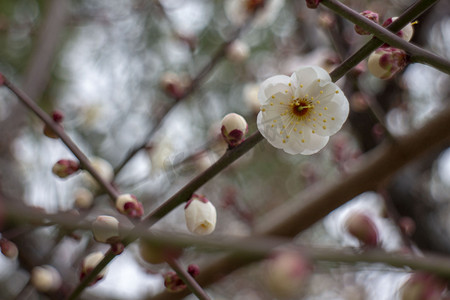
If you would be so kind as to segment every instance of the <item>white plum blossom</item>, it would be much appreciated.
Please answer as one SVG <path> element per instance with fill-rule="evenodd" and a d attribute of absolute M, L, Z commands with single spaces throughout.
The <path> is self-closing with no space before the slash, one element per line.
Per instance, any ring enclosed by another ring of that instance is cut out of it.
<path fill-rule="evenodd" d="M 284 4 L 284 0 L 226 0 L 224 6 L 225 4 L 225 12 L 227 17 L 233 24 L 237 26 L 241 26 L 245 24 L 254 13 L 252 24 L 256 27 L 262 27 L 267 26 L 274 22 L 280 10 Z"/>
<path fill-rule="evenodd" d="M 345 96 L 339 87 L 331 81 L 329 74 L 323 69 L 315 66 L 301 67 L 289 77 L 284 75 L 277 75 L 267 79 L 261 84 L 258 96 L 261 106 L 257 119 L 257 126 L 262 135 L 275 147 L 283 150 L 287 153 L 308 155 L 316 153 L 326 145 L 330 136 L 339 131 L 347 118 L 349 111 L 349 105 Z"/>

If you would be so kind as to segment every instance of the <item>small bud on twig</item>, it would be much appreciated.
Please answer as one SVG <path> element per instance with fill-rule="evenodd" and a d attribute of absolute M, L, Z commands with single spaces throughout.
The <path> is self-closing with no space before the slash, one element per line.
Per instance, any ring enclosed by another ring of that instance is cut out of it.
<path fill-rule="evenodd" d="M 388 79 L 392 78 L 395 74 L 402 70 L 407 64 L 407 60 L 408 61 L 406 52 L 400 49 L 395 48 L 391 47 L 381 47 L 375 51 L 369 56 L 368 63 L 368 68 L 371 74 L 381 79 Z"/>
<path fill-rule="evenodd" d="M 248 131 L 248 126 L 246 120 L 241 116 L 235 113 L 230 113 L 225 116 L 222 121 L 221 125 L 221 129 L 222 135 L 225 140 L 229 145 L 231 147 L 237 146 L 245 140 L 245 136 Z"/>
<path fill-rule="evenodd" d="M 144 211 L 143 210 L 143 206 L 141 202 L 139 202 L 135 196 L 130 194 L 124 194 L 119 196 L 116 200 L 116 207 L 120 213 L 121 213 L 134 218 L 139 218 L 143 215 Z"/>
<path fill-rule="evenodd" d="M 102 252 L 98 251 L 99 252 L 94 252 L 90 254 L 83 259 L 81 267 L 80 279 L 81 281 L 85 277 L 103 260 L 104 256 Z M 104 277 L 107 271 L 107 270 L 106 266 L 96 277 L 89 285 L 89 286 L 93 285 Z"/>
<path fill-rule="evenodd" d="M 347 219 L 345 223 L 347 230 L 351 235 L 359 240 L 363 244 L 367 246 L 376 247 L 379 241 L 378 232 L 376 226 L 372 220 L 369 216 L 363 213 L 359 212 L 355 212 L 350 215 Z"/>
<path fill-rule="evenodd" d="M 377 13 L 367 10 L 360 13 L 361 15 L 378 24 L 379 22 L 379 16 Z M 356 32 L 357 33 L 361 35 L 367 35 L 372 34 L 364 29 L 357 25 L 356 24 L 354 28 Z"/>
<path fill-rule="evenodd" d="M 185 218 L 187 227 L 190 232 L 200 235 L 206 235 L 210 234 L 214 231 L 216 223 L 217 214 L 215 208 L 210 201 L 203 196 L 194 194 L 191 198 L 187 203 L 185 207 Z"/>
<path fill-rule="evenodd" d="M 105 215 L 101 215 L 96 218 L 92 225 L 92 230 L 94 237 L 97 242 L 104 243 L 114 243 L 118 241 L 119 235 L 119 222 L 115 217 Z"/>
<path fill-rule="evenodd" d="M 80 166 L 79 163 L 73 160 L 67 159 L 62 159 L 58 161 L 57 161 L 52 168 L 52 173 L 61 178 L 65 178 L 79 171 Z"/>

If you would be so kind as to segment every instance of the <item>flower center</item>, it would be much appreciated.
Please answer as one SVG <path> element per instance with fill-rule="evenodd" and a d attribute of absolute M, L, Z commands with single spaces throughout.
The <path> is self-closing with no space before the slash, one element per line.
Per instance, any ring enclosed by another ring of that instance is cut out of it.
<path fill-rule="evenodd" d="M 310 112 L 313 107 L 312 103 L 306 99 L 304 98 L 302 99 L 296 99 L 291 103 L 292 109 L 293 114 L 299 117 L 302 117 L 306 115 Z"/>
<path fill-rule="evenodd" d="M 252 13 L 256 11 L 258 9 L 264 7 L 265 1 L 266 0 L 247 0 L 246 7 L 247 5 L 247 11 Z"/>

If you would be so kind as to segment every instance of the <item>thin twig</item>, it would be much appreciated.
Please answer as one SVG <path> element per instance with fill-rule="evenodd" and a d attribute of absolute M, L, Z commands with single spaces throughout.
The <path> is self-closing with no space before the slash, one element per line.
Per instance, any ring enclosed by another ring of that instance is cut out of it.
<path fill-rule="evenodd" d="M 169 265 L 177 274 L 184 282 L 194 295 L 195 295 L 201 300 L 209 300 L 211 299 L 203 289 L 197 282 L 182 266 L 177 259 L 173 259 L 171 258 L 166 260 Z"/>
<path fill-rule="evenodd" d="M 371 53 L 383 44 L 383 41 L 375 37 L 367 43 L 330 73 L 332 80 L 336 81 L 343 76 L 346 72 L 354 67 Z M 400 15 L 394 22 L 390 24 L 387 28 L 393 32 L 397 32 L 413 20 L 417 18 L 427 10 L 433 6 L 439 0 L 422 0 L 417 2 Z M 373 22 L 366 22 L 366 20 L 362 20 L 366 26 L 369 26 L 371 31 L 374 25 L 377 25 Z M 359 19 L 360 15 L 353 11 L 350 14 L 357 14 L 359 17 L 353 16 Z M 321 3 L 326 6 L 327 1 L 325 0 Z M 358 25 L 363 26 L 360 23 L 358 20 Z"/>
<path fill-rule="evenodd" d="M 59 136 L 61 140 L 78 159 L 81 167 L 87 171 L 95 178 L 102 188 L 106 191 L 113 201 L 119 196 L 118 191 L 113 187 L 111 183 L 104 180 L 94 168 L 87 157 L 70 138 L 65 132 L 60 125 L 53 121 L 48 114 L 45 113 L 24 91 L 17 87 L 6 78 L 4 78 L 4 85 L 8 88 L 18 97 L 20 101 L 32 111 L 48 126 Z"/>
<path fill-rule="evenodd" d="M 194 92 L 209 73 L 221 60 L 225 55 L 226 51 L 228 47 L 233 41 L 237 39 L 245 27 L 245 25 L 235 31 L 228 40 L 222 43 L 216 51 L 209 62 L 204 66 L 194 78 L 189 86 L 182 96 L 178 98 L 162 112 L 152 128 L 145 137 L 142 142 L 137 145 L 129 151 L 123 160 L 115 169 L 116 177 L 125 166 L 135 155 L 146 147 L 150 142 L 155 133 L 162 125 L 164 120 L 169 113 L 174 107 L 184 99 L 190 96 Z"/>

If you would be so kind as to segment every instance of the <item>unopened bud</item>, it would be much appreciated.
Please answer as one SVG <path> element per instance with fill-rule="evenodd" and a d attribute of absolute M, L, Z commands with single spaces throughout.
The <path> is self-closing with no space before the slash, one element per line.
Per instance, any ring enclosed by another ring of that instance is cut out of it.
<path fill-rule="evenodd" d="M 113 180 L 114 176 L 114 172 L 113 168 L 110 163 L 103 159 L 101 158 L 95 157 L 90 159 L 91 164 L 92 166 L 95 170 L 106 182 L 110 182 Z M 93 189 L 98 189 L 99 185 L 96 179 L 90 174 L 86 172 L 83 177 L 83 179 L 86 183 L 87 185 Z"/>
<path fill-rule="evenodd" d="M 307 7 L 313 9 L 317 8 L 321 0 L 306 0 L 306 3 Z"/>
<path fill-rule="evenodd" d="M 168 271 L 164 276 L 164 285 L 169 292 L 179 292 L 185 289 L 186 285 L 183 281 L 175 272 L 171 271 Z"/>
<path fill-rule="evenodd" d="M 143 260 L 151 264 L 159 264 L 164 262 L 168 259 L 175 259 L 181 256 L 183 250 L 179 248 L 172 248 L 163 246 L 141 239 L 139 243 L 139 252 Z"/>
<path fill-rule="evenodd" d="M 65 178 L 75 173 L 79 170 L 79 163 L 75 161 L 67 159 L 62 159 L 58 161 L 57 161 L 52 168 L 52 173 L 61 178 Z"/>
<path fill-rule="evenodd" d="M 250 51 L 248 45 L 240 40 L 236 40 L 230 44 L 227 49 L 226 55 L 228 59 L 234 62 L 241 62 L 247 59 L 249 55 Z"/>
<path fill-rule="evenodd" d="M 64 118 L 64 115 L 62 111 L 58 110 L 54 110 L 52 113 L 52 117 L 53 121 L 57 123 L 57 125 L 63 128 L 62 124 L 61 124 Z M 59 136 L 46 124 L 45 126 L 44 124 L 43 132 L 47 137 L 55 139 L 59 138 Z"/>
<path fill-rule="evenodd" d="M 221 125 L 221 129 L 222 135 L 225 140 L 229 145 L 231 147 L 237 146 L 245 140 L 245 136 L 248 131 L 248 126 L 246 120 L 241 116 L 235 113 L 230 113 L 225 116 L 222 121 Z"/>
<path fill-rule="evenodd" d="M 185 78 L 182 77 L 175 73 L 171 72 L 167 72 L 162 75 L 162 76 L 160 80 L 160 84 L 165 93 L 172 97 L 176 99 L 179 99 L 183 97 L 187 89 L 190 84 L 191 83 L 189 79 Z"/>
<path fill-rule="evenodd" d="M 102 252 L 98 251 L 99 252 L 94 252 L 88 255 L 83 259 L 81 267 L 80 280 L 82 280 L 103 260 L 104 256 Z M 107 270 L 106 266 L 105 268 L 99 272 L 95 278 L 89 285 L 93 285 L 104 277 L 107 271 Z"/>
<path fill-rule="evenodd" d="M 19 251 L 15 243 L 11 242 L 11 241 L 4 238 L 0 239 L 0 246 L 2 254 L 10 259 L 16 259 L 19 253 Z"/>
<path fill-rule="evenodd" d="M 46 293 L 53 292 L 59 289 L 62 283 L 61 277 L 58 271 L 54 267 L 47 265 L 39 266 L 33 268 L 31 272 L 31 283 L 38 291 Z"/>
<path fill-rule="evenodd" d="M 378 24 L 379 22 L 379 16 L 377 13 L 367 10 L 360 13 L 361 15 Z M 357 33 L 361 35 L 367 35 L 372 34 L 364 29 L 357 25 L 356 24 L 354 28 L 356 32 Z"/>
<path fill-rule="evenodd" d="M 290 250 L 284 250 L 277 253 L 271 258 L 267 260 L 265 267 L 265 278 L 270 291 L 275 295 L 279 297 L 291 297 L 300 293 L 301 292 L 313 270 L 313 266 L 303 255 L 296 251 Z"/>
<path fill-rule="evenodd" d="M 135 196 L 130 194 L 124 194 L 119 196 L 116 200 L 116 207 L 120 213 L 135 218 L 139 218 L 143 215 L 144 211 L 143 210 L 143 206 L 141 202 L 139 202 Z"/>
<path fill-rule="evenodd" d="M 101 215 L 96 218 L 92 225 L 92 229 L 94 237 L 97 242 L 106 243 L 110 243 L 110 244 L 118 242 L 119 236 L 119 222 L 115 217 L 105 215 Z"/>
<path fill-rule="evenodd" d="M 74 204 L 76 208 L 83 209 L 87 209 L 91 207 L 94 199 L 94 195 L 88 190 L 84 188 L 78 188 L 75 192 L 75 199 Z"/>
<path fill-rule="evenodd" d="M 354 237 L 358 239 L 361 243 L 368 246 L 375 247 L 378 245 L 378 231 L 375 224 L 369 216 L 363 213 L 359 212 L 355 212 L 350 215 L 347 219 L 345 223 L 346 228 L 349 233 Z"/>
<path fill-rule="evenodd" d="M 398 32 L 396 34 L 404 40 L 408 42 L 410 41 L 414 33 L 414 31 L 412 23 L 410 23 L 403 28 L 403 29 Z M 383 27 L 387 27 L 388 26 L 395 21 L 399 17 L 394 17 L 387 19 L 382 25 Z"/>
<path fill-rule="evenodd" d="M 200 235 L 207 235 L 212 233 L 215 228 L 217 215 L 216 210 L 212 203 L 202 195 L 197 195 L 195 193 L 187 203 L 185 207 L 185 218 L 187 227 L 190 232 Z"/>
<path fill-rule="evenodd" d="M 188 267 L 187 271 L 191 276 L 195 278 L 197 276 L 200 274 L 200 269 L 198 265 L 194 264 L 190 264 Z"/>
<path fill-rule="evenodd" d="M 444 291 L 446 285 L 444 281 L 431 274 L 426 273 L 422 272 L 418 272 L 412 274 L 408 280 L 404 283 L 401 289 L 401 300 L 436 300 L 443 299 L 442 294 Z"/>
<path fill-rule="evenodd" d="M 389 47 L 381 47 L 375 51 L 369 56 L 368 63 L 368 68 L 371 74 L 381 79 L 389 79 L 406 66 L 408 60 L 406 52 L 400 49 Z"/>

